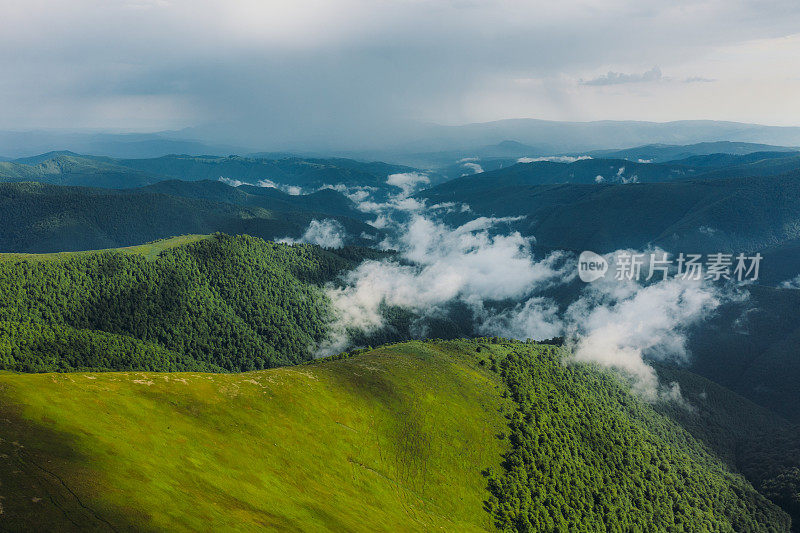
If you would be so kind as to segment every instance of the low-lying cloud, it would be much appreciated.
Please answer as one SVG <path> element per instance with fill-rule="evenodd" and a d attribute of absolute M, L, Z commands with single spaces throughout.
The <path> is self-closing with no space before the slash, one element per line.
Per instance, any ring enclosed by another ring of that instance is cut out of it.
<path fill-rule="evenodd" d="M 781 288 L 800 289 L 800 275 L 793 278 L 782 282 L 780 285 Z"/>
<path fill-rule="evenodd" d="M 485 172 L 484 171 L 483 167 L 479 164 L 475 162 L 465 162 L 461 164 L 463 169 L 467 171 L 461 176 L 471 175 L 481 173 Z"/>
<path fill-rule="evenodd" d="M 445 315 L 447 306 L 455 302 L 470 310 L 473 323 L 464 325 L 475 334 L 495 335 L 519 339 L 564 337 L 576 361 L 589 362 L 620 370 L 632 378 L 635 391 L 646 400 L 675 399 L 679 391 L 673 386 L 662 386 L 648 360 L 688 360 L 687 330 L 711 315 L 718 306 L 734 297 L 727 289 L 707 282 L 669 278 L 649 285 L 632 281 L 604 280 L 583 286 L 570 302 L 560 302 L 548 295 L 548 290 L 575 282 L 576 264 L 574 254 L 558 251 L 536 258 L 532 249 L 532 240 L 509 228 L 517 219 L 481 217 L 457 227 L 450 227 L 433 219 L 426 213 L 417 213 L 388 244 L 399 253 L 399 258 L 366 262 L 345 276 L 341 285 L 327 287 L 337 317 L 329 340 L 320 353 L 334 353 L 348 346 L 348 331 L 374 332 L 384 326 L 383 309 L 396 306 L 414 312 L 420 323 Z"/>
<path fill-rule="evenodd" d="M 491 230 L 518 219 L 480 217 L 455 229 L 420 215 L 413 215 L 403 232 L 386 244 L 399 251 L 401 260 L 366 261 L 345 276 L 343 286 L 328 289 L 337 317 L 332 340 L 322 351 L 329 353 L 342 349 L 347 343 L 346 333 L 348 328 L 375 330 L 383 325 L 382 306 L 399 306 L 424 315 L 433 312 L 438 313 L 441 306 L 457 300 L 481 312 L 485 300 L 521 299 L 533 289 L 563 278 L 565 274 L 556 267 L 560 253 L 536 262 L 531 252 L 531 241 L 514 231 L 505 235 L 491 234 Z"/>
<path fill-rule="evenodd" d="M 697 281 L 688 281 L 672 278 L 650 285 L 642 286 L 634 282 L 605 281 L 587 286 L 579 299 L 570 305 L 565 314 L 565 328 L 575 359 L 579 361 L 592 362 L 622 370 L 634 378 L 634 386 L 643 398 L 653 401 L 665 392 L 660 388 L 654 369 L 646 362 L 646 358 L 661 360 L 678 360 L 684 362 L 688 359 L 686 329 L 707 317 L 724 301 L 731 298 L 712 285 Z"/>
<path fill-rule="evenodd" d="M 326 248 L 338 249 L 343 247 L 346 241 L 347 233 L 342 224 L 333 219 L 326 219 L 322 220 L 312 220 L 307 228 L 301 237 L 297 239 L 287 238 L 281 239 L 279 242 L 290 244 L 300 243 L 313 244 Z"/>
<path fill-rule="evenodd" d="M 426 185 L 430 183 L 429 177 L 422 173 L 411 172 L 407 173 L 399 173 L 388 175 L 386 183 L 388 184 L 400 188 L 406 197 L 418 189 L 422 185 Z"/>
<path fill-rule="evenodd" d="M 238 187 L 244 185 L 248 185 L 248 183 L 241 181 L 237 179 L 233 179 L 225 177 L 220 176 L 218 180 L 218 181 L 223 183 L 232 187 Z"/>
<path fill-rule="evenodd" d="M 524 217 L 479 217 L 454 227 L 440 220 L 441 213 L 470 210 L 451 202 L 429 206 L 410 195 L 429 181 L 423 174 L 396 174 L 387 180 L 400 191 L 378 202 L 368 189 L 357 193 L 359 209 L 377 215 L 373 225 L 386 229 L 388 236 L 378 246 L 398 253 L 383 260 L 367 260 L 326 288 L 335 316 L 328 339 L 318 347 L 319 356 L 337 353 L 351 346 L 354 333 L 363 338 L 387 326 L 387 309 L 402 308 L 415 316 L 408 332 L 413 336 L 428 336 L 430 322 L 447 316 L 453 307 L 469 313 L 454 318 L 464 330 L 477 335 L 495 335 L 512 338 L 541 340 L 563 336 L 575 360 L 618 369 L 632 378 L 634 390 L 645 400 L 680 399 L 679 389 L 675 384 L 661 385 L 649 360 L 688 360 L 687 331 L 710 316 L 721 304 L 743 296 L 734 290 L 708 282 L 670 278 L 652 283 L 607 278 L 578 287 L 575 254 L 558 250 L 538 257 L 534 251 L 535 240 L 516 231 L 513 225 L 524 222 Z M 301 238 L 291 242 L 308 242 L 329 247 L 342 246 L 344 239 L 343 227 L 333 220 L 313 221 Z M 554 297 L 557 292 L 574 294 L 567 300 Z"/>

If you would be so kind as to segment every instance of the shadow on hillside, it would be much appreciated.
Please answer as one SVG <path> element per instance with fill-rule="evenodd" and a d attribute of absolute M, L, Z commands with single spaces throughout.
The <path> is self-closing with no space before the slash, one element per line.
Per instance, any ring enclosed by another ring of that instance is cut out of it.
<path fill-rule="evenodd" d="M 140 521 L 130 519 L 131 510 L 115 512 L 99 511 L 94 503 L 101 494 L 86 493 L 101 484 L 92 481 L 91 457 L 81 453 L 75 436 L 54 429 L 48 420 L 38 423 L 25 418 L 20 408 L 0 385 L 0 532 L 25 531 L 51 531 L 68 532 L 87 531 L 110 532 L 146 530 L 146 516 L 142 515 Z"/>

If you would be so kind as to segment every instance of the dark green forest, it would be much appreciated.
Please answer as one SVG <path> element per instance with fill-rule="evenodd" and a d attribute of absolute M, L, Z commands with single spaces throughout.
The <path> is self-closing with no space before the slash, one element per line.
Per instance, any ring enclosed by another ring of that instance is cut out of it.
<path fill-rule="evenodd" d="M 186 184 L 181 194 L 169 195 L 146 188 L 123 190 L 59 186 L 36 183 L 0 183 L 0 251 L 38 253 L 100 249 L 135 245 L 176 235 L 213 233 L 246 234 L 270 240 L 285 237 L 298 238 L 313 220 L 334 219 L 347 231 L 347 244 L 365 244 L 372 241 L 362 238 L 362 234 L 379 235 L 379 231 L 366 223 L 346 215 L 349 200 L 334 191 L 324 191 L 305 197 L 293 197 L 280 193 L 245 194 L 225 185 L 205 182 L 197 184 Z M 226 190 L 236 201 L 219 196 Z M 209 186 L 214 189 L 215 196 L 208 191 Z"/>
<path fill-rule="evenodd" d="M 629 394 L 629 388 L 620 376 L 588 364 L 563 365 L 565 352 L 556 346 L 532 350 L 517 342 L 494 338 L 477 341 L 475 347 L 481 364 L 499 373 L 515 408 L 508 415 L 509 435 L 498 435 L 511 443 L 500 472 L 487 472 L 491 495 L 486 504 L 501 531 L 788 531 L 790 519 L 751 487 L 746 480 L 727 469 L 673 420 L 655 413 L 652 407 Z"/>

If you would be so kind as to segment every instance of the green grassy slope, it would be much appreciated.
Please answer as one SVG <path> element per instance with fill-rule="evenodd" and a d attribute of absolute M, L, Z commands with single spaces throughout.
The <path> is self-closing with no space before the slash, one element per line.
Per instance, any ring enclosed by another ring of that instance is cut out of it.
<path fill-rule="evenodd" d="M 492 518 L 482 509 L 486 482 L 480 470 L 498 466 L 504 443 L 492 437 L 502 430 L 504 421 L 498 411 L 504 403 L 494 377 L 467 358 L 416 343 L 322 364 L 233 375 L 127 373 L 44 375 L 0 374 L 0 493 L 4 513 L 0 515 L 0 529 L 79 530 L 124 530 L 251 530 L 470 531 L 490 528 Z"/>
<path fill-rule="evenodd" d="M 0 527 L 69 530 L 241 530 L 464 531 L 492 529 L 495 524 L 522 531 L 527 524 L 549 524 L 562 530 L 695 531 L 789 531 L 788 517 L 756 493 L 748 483 L 727 469 L 677 425 L 630 395 L 619 378 L 588 366 L 564 366 L 558 348 L 486 339 L 476 341 L 410 342 L 303 366 L 239 374 L 88 373 L 23 375 L 0 372 L 0 492 L 3 509 Z"/>
<path fill-rule="evenodd" d="M 113 160 L 105 161 L 95 158 L 66 152 L 62 153 L 45 154 L 39 158 L 30 158 L 21 162 L 0 162 L 0 182 L 34 181 L 59 185 L 87 186 L 117 188 L 136 187 L 160 181 L 165 177 L 116 164 Z"/>
<path fill-rule="evenodd" d="M 99 254 L 111 252 L 116 252 L 140 255 L 148 259 L 155 259 L 162 251 L 210 238 L 211 235 L 190 234 L 160 239 L 144 244 L 125 247 L 94 250 L 44 253 L 13 253 L 0 252 L 0 261 L 49 261 L 79 257 L 85 254 Z"/>

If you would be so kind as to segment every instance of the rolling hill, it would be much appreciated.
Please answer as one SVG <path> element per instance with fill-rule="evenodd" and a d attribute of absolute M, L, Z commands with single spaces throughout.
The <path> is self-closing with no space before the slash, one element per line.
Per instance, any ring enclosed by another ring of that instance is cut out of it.
<path fill-rule="evenodd" d="M 664 383 L 678 382 L 686 404 L 662 402 L 654 407 L 657 411 L 670 417 L 702 442 L 732 469 L 743 474 L 754 486 L 792 515 L 794 525 L 800 522 L 800 478 L 796 475 L 800 464 L 800 427 L 737 394 L 713 381 L 706 379 L 683 368 L 671 368 L 659 366 L 658 373 Z"/>
<path fill-rule="evenodd" d="M 633 162 L 619 159 L 584 159 L 569 163 L 546 161 L 538 161 L 527 163 L 519 163 L 506 167 L 463 178 L 471 182 L 482 179 L 500 186 L 523 185 L 538 185 L 564 183 L 588 184 L 605 183 L 635 183 L 658 182 L 695 177 L 698 173 L 694 168 L 680 164 L 665 164 Z"/>
<path fill-rule="evenodd" d="M 11 162 L 0 162 L 0 182 L 13 182 L 34 181 L 58 185 L 90 186 L 108 188 L 136 187 L 161 181 L 164 177 L 118 165 L 111 161 L 105 161 L 68 152 L 54 152 Z"/>
<path fill-rule="evenodd" d="M 520 118 L 453 126 L 428 125 L 413 140 L 402 145 L 401 149 L 407 153 L 423 151 L 450 151 L 499 143 L 509 139 L 539 148 L 548 154 L 568 153 L 607 149 L 611 146 L 621 147 L 654 144 L 684 145 L 725 140 L 733 142 L 756 143 L 784 146 L 800 146 L 800 127 L 779 127 L 710 120 L 691 120 L 664 122 L 622 121 L 561 122 L 526 118 Z"/>
<path fill-rule="evenodd" d="M 277 530 L 488 530 L 495 529 L 644 530 L 789 531 L 789 518 L 712 455 L 678 425 L 629 394 L 624 383 L 609 373 L 581 365 L 562 365 L 559 348 L 483 339 L 393 345 L 305 366 L 229 375 L 192 373 L 158 374 L 143 372 L 20 375 L 0 372 L 0 434 L 1 524 L 13 530 L 21 526 L 64 531 L 195 530 L 202 529 Z"/>
<path fill-rule="evenodd" d="M 310 159 L 280 154 L 266 154 L 262 156 L 209 156 L 171 155 L 145 159 L 116 159 L 108 157 L 80 155 L 69 151 L 56 151 L 10 161 L 0 161 L 0 182 L 36 181 L 49 184 L 117 188 L 135 188 L 171 179 L 184 181 L 217 180 L 224 178 L 256 185 L 261 181 L 315 190 L 327 185 L 369 186 L 387 188 L 386 179 L 389 174 L 417 171 L 413 168 L 379 162 L 364 162 L 341 158 Z"/>
<path fill-rule="evenodd" d="M 469 204 L 473 213 L 448 215 L 453 223 L 462 223 L 476 216 L 525 217 L 512 225 L 524 234 L 534 236 L 541 247 L 608 252 L 624 248 L 643 249 L 649 245 L 658 245 L 668 251 L 695 251 L 709 253 L 720 251 L 745 252 L 768 248 L 798 238 L 800 230 L 800 173 L 764 178 L 607 185 L 558 184 L 554 185 L 531 185 L 487 179 L 484 174 L 454 180 L 419 193 L 417 197 L 426 199 L 432 204 L 454 201 Z M 770 265 L 765 261 L 765 275 Z"/>
<path fill-rule="evenodd" d="M 558 184 L 563 183 L 586 184 L 645 183 L 684 180 L 703 180 L 748 177 L 774 176 L 800 170 L 800 154 L 796 152 L 757 152 L 744 155 L 717 154 L 696 156 L 662 163 L 606 158 L 580 159 L 574 162 L 544 161 L 521 162 L 505 159 L 470 161 L 460 162 L 442 169 L 443 173 L 452 179 L 457 178 L 468 187 L 475 181 L 482 180 L 501 186 Z"/>
<path fill-rule="evenodd" d="M 136 369 L 161 370 L 245 371 L 310 360 L 318 343 L 325 337 L 330 316 L 329 303 L 319 286 L 366 258 L 380 256 L 378 251 L 350 248 L 330 252 L 314 246 L 276 244 L 248 236 L 232 237 L 219 234 L 209 237 L 178 238 L 131 249 L 45 255 L 0 254 L 0 357 L 0 368 L 27 371 L 125 370 Z"/>
<path fill-rule="evenodd" d="M 723 305 L 708 321 L 692 335 L 690 345 L 692 371 L 738 393 L 796 423 L 800 423 L 800 415 L 795 407 L 800 401 L 800 390 L 797 386 L 800 375 L 800 326 L 797 321 L 800 308 L 800 289 L 777 288 L 754 285 L 748 288 L 748 299 Z"/>
<path fill-rule="evenodd" d="M 352 209 L 347 209 L 348 200 L 332 191 L 323 191 L 307 198 L 284 195 L 278 197 L 270 191 L 263 191 L 263 195 L 245 195 L 226 185 L 200 184 L 192 197 L 169 195 L 144 189 L 124 190 L 56 186 L 33 183 L 0 183 L 0 252 L 48 252 L 110 248 L 128 246 L 181 234 L 205 234 L 219 232 L 234 234 L 249 234 L 269 240 L 286 237 L 299 238 L 313 220 L 333 219 L 346 231 L 345 244 L 364 244 L 370 241 L 362 235 L 378 236 L 380 231 L 358 220 L 332 213 L 344 211 L 353 213 Z M 232 203 L 202 199 L 204 188 L 212 188 L 217 195 L 225 193 L 241 201 L 240 206 Z M 186 187 L 166 184 L 159 188 L 174 192 L 181 188 L 186 195 Z M 306 211 L 302 207 L 319 208 L 324 212 Z M 247 198 L 254 199 L 248 206 Z"/>
<path fill-rule="evenodd" d="M 664 181 L 697 177 L 711 171 L 718 171 L 718 177 L 733 177 L 747 175 L 747 168 L 752 169 L 754 175 L 774 175 L 800 168 L 796 159 L 799 153 L 797 149 L 751 143 L 713 142 L 688 145 L 649 145 L 620 150 L 605 150 L 564 154 L 560 155 L 511 141 L 507 141 L 491 149 L 482 149 L 455 153 L 443 152 L 440 158 L 419 166 L 433 166 L 450 180 L 479 172 L 494 172 L 491 179 L 512 176 L 527 184 L 546 183 L 594 183 L 601 177 L 603 182 Z M 724 168 L 738 167 L 727 175 Z M 518 168 L 517 163 L 526 163 Z M 781 161 L 767 162 L 772 159 Z M 577 159 L 576 164 L 569 163 Z"/>
<path fill-rule="evenodd" d="M 206 180 L 194 181 L 168 180 L 133 190 L 159 193 L 179 197 L 193 198 L 245 206 L 259 207 L 270 210 L 284 212 L 298 212 L 303 211 L 336 216 L 344 216 L 359 220 L 366 220 L 366 214 L 358 210 L 353 202 L 343 195 L 331 189 L 323 189 L 307 194 L 291 195 L 273 187 L 263 187 L 248 185 L 232 187 L 222 182 Z"/>
<path fill-rule="evenodd" d="M 303 159 L 295 157 L 276 159 L 269 159 L 235 156 L 224 157 L 171 155 L 158 158 L 114 160 L 115 164 L 150 174 L 188 181 L 205 180 L 217 180 L 222 177 L 256 184 L 262 180 L 269 180 L 276 183 L 314 189 L 327 185 L 342 184 L 346 185 L 386 187 L 386 177 L 391 174 L 416 171 L 412 168 L 376 162 L 364 163 L 348 159 L 335 158 L 325 159 Z"/>

